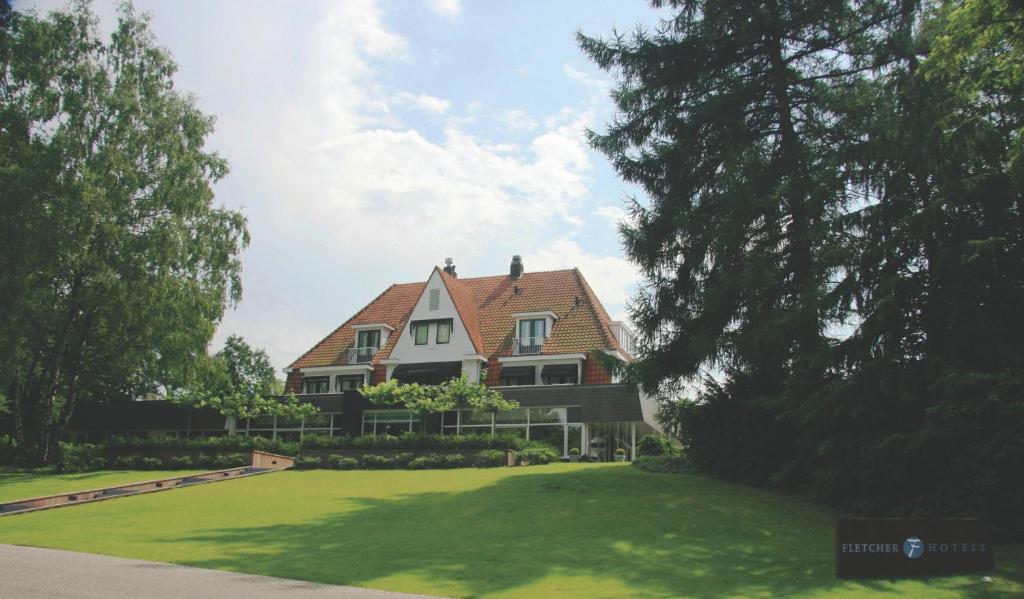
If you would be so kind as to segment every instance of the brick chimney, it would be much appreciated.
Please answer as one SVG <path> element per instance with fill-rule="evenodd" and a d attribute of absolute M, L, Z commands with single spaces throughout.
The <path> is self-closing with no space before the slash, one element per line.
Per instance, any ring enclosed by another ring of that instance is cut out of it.
<path fill-rule="evenodd" d="M 510 277 L 515 279 L 521 276 L 524 272 L 524 268 L 521 257 L 520 255 L 514 255 L 511 262 L 510 267 Z"/>

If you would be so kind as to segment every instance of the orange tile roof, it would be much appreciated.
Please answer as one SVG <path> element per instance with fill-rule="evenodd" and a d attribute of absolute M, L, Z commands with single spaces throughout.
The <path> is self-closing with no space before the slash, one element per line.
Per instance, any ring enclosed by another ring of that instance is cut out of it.
<path fill-rule="evenodd" d="M 514 313 L 551 311 L 558 317 L 543 347 L 542 354 L 585 353 L 593 349 L 618 351 L 629 357 L 612 333 L 608 314 L 578 269 L 528 272 L 515 279 L 505 275 L 460 279 L 439 271 L 469 334 L 475 350 L 485 357 L 510 355 L 515 332 Z M 374 359 L 374 363 L 389 355 L 424 289 L 426 282 L 393 285 L 292 364 L 291 368 L 347 364 L 347 350 L 354 346 L 356 336 L 352 325 L 384 322 L 396 329 Z"/>

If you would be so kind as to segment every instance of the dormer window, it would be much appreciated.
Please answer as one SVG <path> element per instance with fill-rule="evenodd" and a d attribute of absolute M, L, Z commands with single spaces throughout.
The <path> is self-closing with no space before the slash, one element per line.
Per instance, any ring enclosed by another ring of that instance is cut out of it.
<path fill-rule="evenodd" d="M 530 355 L 541 354 L 543 345 L 551 330 L 557 318 L 553 311 L 518 313 L 512 315 L 516 320 L 512 351 L 513 355 Z"/>
<path fill-rule="evenodd" d="M 305 394 L 317 394 L 328 393 L 330 390 L 330 377 L 324 376 L 318 377 L 306 377 L 303 381 L 303 389 Z"/>

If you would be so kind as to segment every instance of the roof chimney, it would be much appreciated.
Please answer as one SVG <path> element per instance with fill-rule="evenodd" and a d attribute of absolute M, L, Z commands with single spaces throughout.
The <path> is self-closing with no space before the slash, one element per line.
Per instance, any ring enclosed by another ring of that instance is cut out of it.
<path fill-rule="evenodd" d="M 511 262 L 510 267 L 510 278 L 516 278 L 520 277 L 523 273 L 524 269 L 521 257 L 520 255 L 514 255 Z"/>
<path fill-rule="evenodd" d="M 445 260 L 445 266 L 443 270 L 452 277 L 457 278 L 457 275 L 453 259 L 448 256 Z"/>

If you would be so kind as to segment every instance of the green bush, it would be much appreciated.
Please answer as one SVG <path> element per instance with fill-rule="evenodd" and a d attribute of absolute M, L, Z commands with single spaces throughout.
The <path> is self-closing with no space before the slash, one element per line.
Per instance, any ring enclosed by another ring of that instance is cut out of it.
<path fill-rule="evenodd" d="M 127 455 L 121 455 L 113 458 L 110 463 L 111 469 L 128 470 L 139 469 L 139 459 L 137 456 Z"/>
<path fill-rule="evenodd" d="M 61 443 L 62 469 L 69 472 L 84 472 L 104 469 L 106 465 L 106 460 L 103 454 L 103 448 L 99 446 L 90 444 L 79 444 Z"/>
<path fill-rule="evenodd" d="M 448 454 L 443 456 L 443 468 L 458 468 L 466 465 L 466 458 L 461 454 Z"/>
<path fill-rule="evenodd" d="M 316 469 L 322 467 L 322 461 L 320 456 L 305 456 L 301 455 L 294 458 L 294 468 L 302 470 L 309 469 Z"/>
<path fill-rule="evenodd" d="M 142 470 L 160 470 L 163 466 L 162 460 L 156 457 L 151 457 L 143 456 L 137 458 L 137 467 Z"/>
<path fill-rule="evenodd" d="M 353 447 L 353 441 L 352 437 L 345 435 L 330 436 L 317 434 L 305 434 L 299 443 L 299 449 L 347 449 Z"/>
<path fill-rule="evenodd" d="M 442 468 L 443 460 L 442 456 L 435 454 L 428 454 L 417 457 L 410 461 L 408 467 L 415 470 L 424 469 Z"/>
<path fill-rule="evenodd" d="M 580 450 L 578 447 L 574 447 L 569 450 L 569 455 L 578 456 L 581 454 Z"/>
<path fill-rule="evenodd" d="M 371 454 L 365 454 L 359 458 L 359 463 L 362 468 L 369 469 L 385 469 L 390 467 L 390 458 L 381 455 Z"/>
<path fill-rule="evenodd" d="M 204 453 L 198 453 L 194 459 L 194 464 L 196 468 L 216 468 L 216 456 Z"/>
<path fill-rule="evenodd" d="M 165 465 L 168 469 L 175 470 L 185 470 L 194 468 L 194 463 L 192 457 L 187 455 L 183 455 L 181 456 L 173 456 L 167 459 Z"/>
<path fill-rule="evenodd" d="M 506 465 L 507 458 L 506 451 L 494 449 L 487 449 L 479 452 L 476 457 L 475 465 L 479 467 L 498 467 Z"/>
<path fill-rule="evenodd" d="M 546 445 L 534 444 L 516 452 L 515 456 L 518 464 L 523 464 L 538 465 L 547 464 L 558 460 L 560 456 L 556 450 Z"/>
<path fill-rule="evenodd" d="M 657 456 L 673 454 L 674 448 L 670 440 L 665 436 L 661 434 L 647 434 L 642 437 L 639 442 L 637 448 L 638 455 Z"/>
<path fill-rule="evenodd" d="M 356 458 L 340 455 L 331 455 L 329 458 L 332 469 L 343 470 L 353 470 L 359 468 L 359 462 Z"/>

